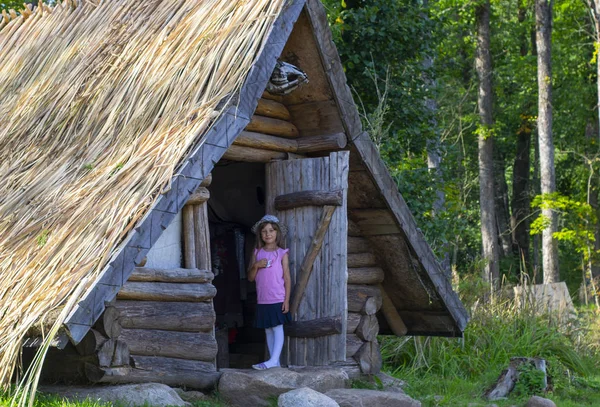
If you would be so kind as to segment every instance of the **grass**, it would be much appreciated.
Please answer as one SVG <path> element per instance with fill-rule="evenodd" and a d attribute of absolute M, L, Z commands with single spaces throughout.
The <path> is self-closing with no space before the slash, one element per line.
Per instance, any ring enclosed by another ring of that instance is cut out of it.
<path fill-rule="evenodd" d="M 556 317 L 551 315 L 540 316 L 529 309 L 518 309 L 511 300 L 500 300 L 486 305 L 476 304 L 472 309 L 472 318 L 462 339 L 424 337 L 384 338 L 382 342 L 382 352 L 387 372 L 407 382 L 406 391 L 410 396 L 421 401 L 424 406 L 466 406 L 470 404 L 486 406 L 491 403 L 483 398 L 484 392 L 496 381 L 503 369 L 507 367 L 511 357 L 538 357 L 546 359 L 550 386 L 548 393 L 540 392 L 535 372 L 523 372 L 525 380 L 506 400 L 493 401 L 499 406 L 523 405 L 534 394 L 554 400 L 558 406 L 600 406 L 600 314 L 599 310 L 580 308 L 578 317 L 567 324 L 559 324 Z"/>

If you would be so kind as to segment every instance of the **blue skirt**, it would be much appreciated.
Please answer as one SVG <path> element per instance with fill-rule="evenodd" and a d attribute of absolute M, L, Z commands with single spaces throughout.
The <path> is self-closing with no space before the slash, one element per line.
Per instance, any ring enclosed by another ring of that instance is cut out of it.
<path fill-rule="evenodd" d="M 283 303 L 277 303 L 273 304 L 257 304 L 256 313 L 256 317 L 254 327 L 264 329 L 273 327 L 291 322 L 291 316 L 289 310 L 285 315 L 282 311 L 282 307 Z"/>

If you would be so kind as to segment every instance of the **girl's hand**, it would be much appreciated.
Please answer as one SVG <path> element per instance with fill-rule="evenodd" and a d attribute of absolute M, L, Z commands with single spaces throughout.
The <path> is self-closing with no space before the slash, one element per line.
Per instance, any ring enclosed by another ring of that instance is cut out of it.
<path fill-rule="evenodd" d="M 289 312 L 289 300 L 285 300 L 283 303 L 282 307 L 282 311 L 284 314 Z"/>
<path fill-rule="evenodd" d="M 261 259 L 256 262 L 256 266 L 259 268 L 266 268 L 268 263 L 267 260 L 268 259 Z"/>

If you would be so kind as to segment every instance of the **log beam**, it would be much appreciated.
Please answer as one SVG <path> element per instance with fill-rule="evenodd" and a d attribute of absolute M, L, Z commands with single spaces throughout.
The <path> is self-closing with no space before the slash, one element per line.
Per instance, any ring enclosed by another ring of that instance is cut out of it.
<path fill-rule="evenodd" d="M 195 247 L 194 228 L 193 205 L 184 205 L 182 212 L 183 243 L 184 266 L 188 269 L 196 269 L 197 265 L 196 262 Z"/>
<path fill-rule="evenodd" d="M 204 203 L 209 200 L 210 196 L 210 194 L 209 190 L 205 187 L 200 187 L 196 189 L 196 190 L 190 197 L 186 203 L 186 205 L 200 205 Z"/>
<path fill-rule="evenodd" d="M 277 160 L 283 160 L 287 159 L 288 155 L 282 152 L 266 150 L 248 147 L 244 147 L 237 145 L 231 145 L 223 155 L 223 159 L 241 162 L 254 162 L 265 163 Z"/>
<path fill-rule="evenodd" d="M 128 281 L 145 282 L 159 282 L 182 283 L 211 283 L 215 275 L 211 272 L 212 271 L 186 268 L 162 269 L 145 268 L 137 267 L 130 276 Z"/>
<path fill-rule="evenodd" d="M 347 141 L 344 133 L 339 133 L 328 135 L 320 135 L 308 137 L 301 137 L 297 139 L 289 139 L 261 133 L 248 131 L 243 131 L 235 140 L 233 145 L 280 152 L 295 153 L 308 153 L 328 151 L 334 151 L 342 149 L 346 146 Z"/>
<path fill-rule="evenodd" d="M 290 324 L 284 326 L 286 336 L 296 337 L 313 338 L 338 334 L 342 333 L 342 322 L 341 317 L 326 317 L 307 321 L 295 321 Z"/>
<path fill-rule="evenodd" d="M 348 312 L 346 333 L 349 334 L 354 333 L 359 324 L 362 317 L 362 314 L 354 312 Z"/>
<path fill-rule="evenodd" d="M 348 254 L 367 253 L 371 252 L 370 244 L 367 239 L 362 237 L 348 236 L 347 247 Z"/>
<path fill-rule="evenodd" d="M 337 190 L 333 191 L 301 191 L 278 196 L 275 198 L 274 203 L 275 209 L 279 211 L 294 209 L 299 207 L 308 206 L 323 206 L 327 205 L 332 206 L 341 206 L 343 202 L 343 190 Z"/>
<path fill-rule="evenodd" d="M 363 267 L 359 268 L 348 268 L 348 284 L 361 284 L 374 285 L 383 282 L 384 278 L 384 272 L 381 268 L 375 267 Z"/>
<path fill-rule="evenodd" d="M 120 311 L 120 320 L 122 328 L 139 329 L 156 329 L 174 331 L 207 332 L 211 332 L 214 326 L 216 315 L 213 307 L 210 302 L 168 302 L 146 301 L 123 301 L 119 300 L 115 305 Z"/>
<path fill-rule="evenodd" d="M 400 336 L 404 336 L 408 331 L 406 326 L 393 303 L 391 299 L 387 294 L 383 286 L 379 285 L 380 290 L 382 298 L 382 312 L 390 328 L 395 335 Z"/>
<path fill-rule="evenodd" d="M 356 335 L 360 338 L 365 341 L 372 341 L 376 340 L 377 335 L 379 331 L 379 324 L 376 315 L 363 315 L 355 331 Z"/>
<path fill-rule="evenodd" d="M 171 331 L 140 329 L 123 329 L 120 339 L 126 342 L 132 355 L 153 356 L 159 356 L 192 360 L 198 360 L 208 362 L 213 362 L 217 354 L 217 344 L 212 333 L 198 333 Z"/>
<path fill-rule="evenodd" d="M 210 301 L 216 294 L 216 288 L 211 284 L 175 283 L 149 282 L 127 282 L 122 288 L 117 295 L 118 300 L 164 301 L 187 302 Z"/>
<path fill-rule="evenodd" d="M 347 262 L 348 268 L 355 268 L 372 267 L 377 265 L 377 260 L 374 254 L 368 252 L 365 253 L 360 253 L 348 254 L 347 258 Z"/>
<path fill-rule="evenodd" d="M 358 362 L 360 367 L 363 374 L 376 374 L 380 372 L 382 365 L 382 360 L 380 351 L 379 346 L 376 340 L 374 341 L 365 342 L 354 355 L 353 358 Z"/>
<path fill-rule="evenodd" d="M 287 121 L 283 120 L 266 117 L 265 116 L 253 115 L 251 120 L 245 130 L 278 136 L 286 138 L 290 138 L 294 139 L 299 137 L 299 132 L 295 125 Z"/>
<path fill-rule="evenodd" d="M 277 101 L 261 98 L 258 102 L 258 104 L 254 114 L 258 115 L 278 119 L 288 121 L 290 121 L 291 117 L 290 113 L 286 106 L 281 103 Z"/>

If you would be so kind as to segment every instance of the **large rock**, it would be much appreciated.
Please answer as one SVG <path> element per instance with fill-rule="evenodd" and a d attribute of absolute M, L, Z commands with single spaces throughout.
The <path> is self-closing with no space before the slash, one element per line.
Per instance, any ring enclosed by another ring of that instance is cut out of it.
<path fill-rule="evenodd" d="M 551 400 L 537 396 L 532 396 L 528 401 L 526 405 L 526 407 L 556 407 L 556 404 Z"/>
<path fill-rule="evenodd" d="M 323 394 L 306 387 L 298 389 L 289 392 L 281 394 L 278 399 L 278 407 L 339 407 L 339 404 L 332 399 Z"/>
<path fill-rule="evenodd" d="M 203 393 L 199 391 L 192 391 L 194 390 L 186 391 L 181 388 L 173 388 L 174 391 L 178 394 L 181 399 L 187 402 L 194 403 L 209 400 L 209 397 Z"/>
<path fill-rule="evenodd" d="M 276 368 L 259 371 L 224 369 L 218 387 L 219 394 L 233 406 L 270 406 L 270 400 L 282 394 L 298 388 L 307 387 L 322 393 L 332 389 L 347 387 L 348 375 L 341 369 L 308 367 L 306 368 L 292 368 L 288 369 Z"/>
<path fill-rule="evenodd" d="M 166 406 L 189 406 L 190 404 L 182 400 L 174 390 L 167 385 L 156 383 L 145 383 L 143 384 L 120 385 L 114 386 L 87 386 L 83 387 L 63 386 L 47 386 L 40 388 L 40 392 L 53 394 L 71 400 L 76 400 L 80 401 L 88 399 L 92 401 L 97 401 L 109 403 L 116 403 L 120 405 L 133 407 L 147 405 L 155 407 Z"/>
<path fill-rule="evenodd" d="M 383 372 L 381 372 L 373 376 L 378 378 L 382 386 L 382 390 L 393 392 L 404 393 L 403 387 L 407 384 L 405 382 L 390 375 Z M 376 384 L 380 384 L 374 378 L 370 379 Z"/>
<path fill-rule="evenodd" d="M 325 393 L 325 395 L 333 399 L 342 407 L 372 407 L 376 406 L 381 407 L 420 407 L 421 403 L 402 393 L 362 389 L 335 389 Z"/>

